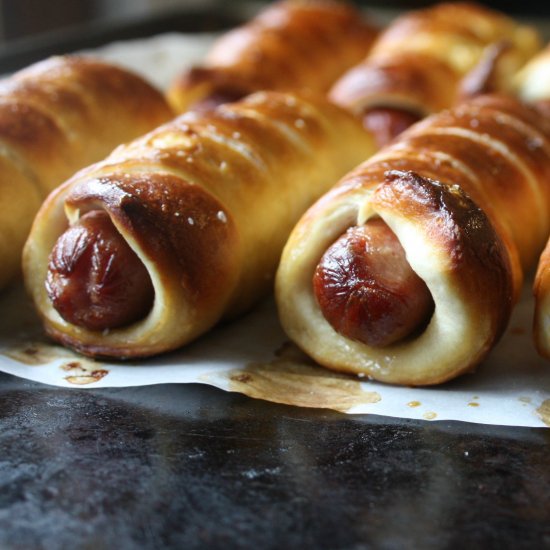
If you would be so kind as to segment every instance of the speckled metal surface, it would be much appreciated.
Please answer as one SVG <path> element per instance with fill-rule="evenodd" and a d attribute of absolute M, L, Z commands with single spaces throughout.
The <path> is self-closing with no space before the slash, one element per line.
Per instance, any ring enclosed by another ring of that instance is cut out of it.
<path fill-rule="evenodd" d="M 324 411 L 276 405 L 194 384 L 101 390 L 60 390 L 0 374 L 0 549 L 148 548 L 460 548 L 464 547 L 541 548 L 550 546 L 550 431 L 543 429 L 503 428 L 446 422 L 402 421 L 373 416 L 353 417 Z"/>

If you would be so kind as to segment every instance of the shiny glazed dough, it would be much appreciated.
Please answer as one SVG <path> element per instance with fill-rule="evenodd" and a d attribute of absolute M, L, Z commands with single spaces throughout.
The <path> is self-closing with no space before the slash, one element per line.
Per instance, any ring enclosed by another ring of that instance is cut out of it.
<path fill-rule="evenodd" d="M 512 86 L 512 77 L 540 48 L 540 38 L 534 28 L 519 24 L 502 13 L 473 3 L 451 2 L 406 12 L 391 23 L 380 35 L 364 60 L 344 74 L 334 85 L 329 94 L 332 100 L 358 114 L 364 113 L 367 109 L 379 107 L 394 107 L 425 116 L 452 106 L 461 96 L 478 92 L 508 91 Z M 474 81 L 466 82 L 465 78 L 475 71 L 481 74 L 472 75 Z M 472 86 L 481 86 L 486 89 L 467 89 Z"/>
<path fill-rule="evenodd" d="M 550 43 L 545 49 L 532 59 L 516 76 L 514 81 L 515 93 L 525 101 L 536 105 L 542 116 L 550 123 Z M 550 239 L 540 257 L 535 276 L 533 287 L 535 303 L 533 322 L 533 332 L 535 345 L 540 355 L 550 360 Z"/>
<path fill-rule="evenodd" d="M 146 356 L 174 349 L 194 339 L 220 320 L 243 312 L 270 288 L 281 250 L 292 227 L 306 208 L 345 173 L 374 152 L 373 140 L 352 115 L 322 99 L 305 98 L 273 92 L 259 92 L 240 102 L 222 106 L 208 113 L 189 112 L 128 145 L 119 148 L 107 159 L 79 173 L 49 197 L 36 217 L 24 254 L 24 269 L 26 285 L 50 335 L 57 340 L 86 354 L 123 358 Z M 52 306 L 44 286 L 50 252 L 59 235 L 72 223 L 91 209 L 103 209 L 109 214 L 115 226 L 146 266 L 154 286 L 155 298 L 153 308 L 145 318 L 129 326 L 98 332 L 77 327 L 65 321 Z"/>
<path fill-rule="evenodd" d="M 537 113 L 511 98 L 485 96 L 430 118 L 410 128 L 391 146 L 384 149 L 353 171 L 308 210 L 294 229 L 284 250 L 276 281 L 276 294 L 282 324 L 290 338 L 320 364 L 330 368 L 397 384 L 420 385 L 440 383 L 475 368 L 497 342 L 509 319 L 509 314 L 521 287 L 523 273 L 534 265 L 550 228 L 550 128 L 544 125 Z M 375 215 L 381 217 L 400 240 L 412 269 L 425 281 L 435 302 L 435 310 L 427 327 L 419 335 L 385 347 L 375 348 L 349 339 L 336 332 L 323 316 L 312 292 L 312 275 L 323 253 L 348 227 L 362 224 Z"/>
<path fill-rule="evenodd" d="M 540 257 L 535 276 L 533 291 L 535 302 L 533 330 L 534 340 L 537 350 L 541 356 L 550 359 L 550 239 Z"/>
<path fill-rule="evenodd" d="M 52 58 L 29 67 L 0 82 L 0 207 L 3 213 L 0 222 L 0 289 L 12 280 L 20 269 L 21 251 L 33 218 L 46 195 L 78 170 L 102 158 L 118 145 L 145 133 L 173 116 L 161 93 L 137 76 L 122 69 L 91 58 L 67 56 Z"/>
<path fill-rule="evenodd" d="M 279 1 L 265 8 L 249 22 L 223 35 L 214 45 L 202 64 L 177 77 L 170 88 L 168 97 L 178 112 L 183 112 L 194 103 L 214 93 L 227 92 L 244 94 L 261 90 L 295 91 L 306 89 L 315 92 L 325 92 L 343 72 L 361 60 L 366 54 L 378 32 L 374 25 L 363 18 L 361 13 L 350 4 L 328 0 L 329 1 Z"/>

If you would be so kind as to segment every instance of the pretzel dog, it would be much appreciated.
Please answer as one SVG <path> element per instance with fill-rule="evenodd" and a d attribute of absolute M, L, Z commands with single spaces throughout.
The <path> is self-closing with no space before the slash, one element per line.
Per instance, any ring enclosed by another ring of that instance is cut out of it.
<path fill-rule="evenodd" d="M 514 81 L 514 91 L 523 100 L 535 106 L 546 121 L 550 126 L 550 43 L 518 73 Z M 539 354 L 550 360 L 550 239 L 549 239 L 539 259 L 533 285 L 533 291 L 535 303 L 533 329 L 534 341 Z"/>
<path fill-rule="evenodd" d="M 540 49 L 540 37 L 534 28 L 519 24 L 504 14 L 473 3 L 440 3 L 423 9 L 408 11 L 393 21 L 380 35 L 363 61 L 344 74 L 335 84 L 328 95 L 334 102 L 349 109 L 364 120 L 365 126 L 375 132 L 380 146 L 385 145 L 410 125 L 426 116 L 452 106 L 465 98 L 482 93 L 502 92 L 511 90 L 514 74 Z"/>
<path fill-rule="evenodd" d="M 36 217 L 24 253 L 25 283 L 49 334 L 58 341 L 87 355 L 121 358 L 149 356 L 177 348 L 204 333 L 221 319 L 231 317 L 244 311 L 269 290 L 280 254 L 289 232 L 304 210 L 336 180 L 375 150 L 372 138 L 351 114 L 323 99 L 271 92 L 258 92 L 238 102 L 201 113 L 192 111 L 113 152 L 107 159 L 78 173 L 49 197 Z"/>
<path fill-rule="evenodd" d="M 276 279 L 276 293 L 281 321 L 289 337 L 322 366 L 391 383 L 413 385 L 437 384 L 474 369 L 494 347 L 507 324 L 512 306 L 518 298 L 524 272 L 534 265 L 550 231 L 550 132 L 537 111 L 509 96 L 481 96 L 455 108 L 430 117 L 408 129 L 390 145 L 358 167 L 306 212 L 287 241 Z"/>
<path fill-rule="evenodd" d="M 0 220 L 0 289 L 13 281 L 20 271 L 22 249 L 34 216 L 47 194 L 78 170 L 101 159 L 121 143 L 139 136 L 174 116 L 162 94 L 138 76 L 126 70 L 89 57 L 64 56 L 51 58 L 28 67 L 0 81 L 0 204 L 3 214 Z"/>
<path fill-rule="evenodd" d="M 272 3 L 245 24 L 221 36 L 212 47 L 203 63 L 184 72 L 175 79 L 168 92 L 168 98 L 179 113 L 191 108 L 209 108 L 221 103 L 238 100 L 249 93 L 261 90 L 295 91 L 304 90 L 324 94 L 342 73 L 359 62 L 366 54 L 378 33 L 378 28 L 350 4 L 331 0 L 288 0 Z"/>

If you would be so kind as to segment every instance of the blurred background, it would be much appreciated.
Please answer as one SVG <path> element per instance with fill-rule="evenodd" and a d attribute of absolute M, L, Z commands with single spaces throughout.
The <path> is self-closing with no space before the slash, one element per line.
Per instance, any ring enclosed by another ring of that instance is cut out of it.
<path fill-rule="evenodd" d="M 49 31 L 62 30 L 75 25 L 93 22 L 124 20 L 152 16 L 158 16 L 168 12 L 173 13 L 178 10 L 221 10 L 225 12 L 232 9 L 237 15 L 268 2 L 250 2 L 234 0 L 222 2 L 213 0 L 6 0 L 1 0 L 0 21 L 0 37 L 3 42 Z M 515 13 L 529 15 L 546 14 L 550 13 L 550 2 L 539 0 L 535 2 L 525 0 L 521 1 L 485 1 L 484 4 Z M 413 8 L 435 3 L 426 1 L 402 0 L 404 1 L 355 1 L 355 3 L 366 8 Z"/>
<path fill-rule="evenodd" d="M 219 3 L 205 0 L 32 0 L 1 0 L 0 20 L 1 24 L 0 33 L 2 41 L 8 41 L 53 30 L 63 30 L 76 25 L 94 22 L 109 22 L 153 15 L 158 15 L 164 12 L 182 9 L 196 9 L 202 7 L 214 6 Z"/>
<path fill-rule="evenodd" d="M 238 0 L 226 1 L 214 0 L 0 0 L 0 72 L 7 72 L 49 55 L 93 47 L 112 41 L 148 36 L 170 31 L 191 32 L 224 30 L 243 21 L 269 1 Z M 483 4 L 499 9 L 526 21 L 548 27 L 547 38 L 550 38 L 550 4 L 547 0 L 497 1 L 486 0 Z M 407 0 L 397 1 L 355 0 L 355 4 L 378 16 L 382 22 L 404 9 L 412 9 L 432 4 L 437 2 Z"/>

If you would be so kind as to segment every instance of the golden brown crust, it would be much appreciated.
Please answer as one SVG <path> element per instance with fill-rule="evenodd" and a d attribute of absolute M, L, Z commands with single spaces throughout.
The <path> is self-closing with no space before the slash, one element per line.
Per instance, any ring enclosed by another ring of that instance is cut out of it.
<path fill-rule="evenodd" d="M 363 58 L 374 40 L 378 30 L 369 22 L 365 21 L 360 12 L 347 3 L 328 1 L 279 1 L 267 7 L 248 23 L 222 36 L 214 45 L 201 66 L 185 72 L 175 80 L 169 91 L 168 97 L 178 112 L 183 112 L 194 103 L 214 93 L 245 94 L 260 90 L 307 90 L 324 93 L 342 73 Z"/>
<path fill-rule="evenodd" d="M 253 94 L 245 100 L 202 114 L 190 112 L 113 152 L 110 157 L 78 174 L 50 196 L 36 217 L 24 254 L 25 281 L 49 334 L 58 340 L 86 354 L 124 358 L 146 356 L 174 349 L 197 337 L 222 318 L 237 315 L 249 307 L 269 289 L 282 248 L 293 225 L 306 207 L 335 181 L 374 150 L 372 139 L 352 115 L 324 100 L 272 92 Z M 56 240 L 68 226 L 89 210 L 105 209 L 116 228 L 146 266 L 155 290 L 155 302 L 148 316 L 132 325 L 102 333 L 77 327 L 63 320 L 53 308 L 44 287 L 49 255 Z"/>
<path fill-rule="evenodd" d="M 321 364 L 333 369 L 365 375 L 391 383 L 421 385 L 439 383 L 474 368 L 496 343 L 508 321 L 511 305 L 519 294 L 524 271 L 531 268 L 545 242 L 550 223 L 548 182 L 550 177 L 550 131 L 537 121 L 536 112 L 509 97 L 485 96 L 429 118 L 406 131 L 393 145 L 384 149 L 353 171 L 309 210 L 295 228 L 285 248 L 276 281 L 277 297 L 283 327 L 294 341 Z M 417 337 L 383 348 L 374 348 L 354 342 L 335 332 L 323 317 L 313 296 L 311 285 L 312 274 L 327 246 L 349 227 L 362 224 L 372 216 L 380 216 L 400 240 L 412 268 L 426 283 L 434 299 L 435 312 L 427 328 Z"/>
<path fill-rule="evenodd" d="M 170 118 L 172 114 L 161 93 L 137 76 L 122 69 L 91 58 L 74 56 L 51 58 L 27 68 L 0 82 L 0 155 L 1 159 L 0 202 L 10 214 L 3 217 L 1 233 L 6 240 L 0 250 L 3 260 L 0 275 L 0 287 L 5 285 L 19 269 L 21 249 L 39 204 L 49 192 L 79 169 L 102 158 L 119 144 L 142 134 Z M 18 204 L 25 203 L 25 210 L 20 212 L 11 197 L 15 185 L 19 194 Z"/>
<path fill-rule="evenodd" d="M 550 43 L 545 49 L 532 59 L 516 76 L 514 84 L 516 94 L 524 100 L 533 104 L 548 127 L 550 127 Z M 533 285 L 533 292 L 535 303 L 533 319 L 533 335 L 536 348 L 541 356 L 550 359 L 550 239 L 540 256 Z"/>
<path fill-rule="evenodd" d="M 359 114 L 370 108 L 383 106 L 396 107 L 425 115 L 450 107 L 467 92 L 471 93 L 484 91 L 499 92 L 508 90 L 511 86 L 512 76 L 540 47 L 540 39 L 534 29 L 522 26 L 500 13 L 475 4 L 458 2 L 438 4 L 424 9 L 407 12 L 392 22 L 378 38 L 364 61 L 341 77 L 330 92 L 331 100 Z M 471 89 L 463 88 L 462 83 L 471 70 L 478 73 L 468 84 Z M 499 55 L 489 55 L 496 45 Z M 482 63 L 484 71 L 481 75 L 476 67 Z M 488 81 L 480 82 L 481 76 Z"/>
<path fill-rule="evenodd" d="M 457 74 L 450 68 L 438 60 L 425 55 L 404 52 L 398 57 L 372 57 L 366 62 L 353 68 L 335 84 L 330 93 L 331 99 L 337 103 L 351 109 L 358 114 L 367 107 L 395 107 L 413 112 L 423 116 L 450 106 L 455 100 L 458 81 Z"/>
<path fill-rule="evenodd" d="M 539 354 L 545 358 L 550 359 L 550 239 L 540 257 L 535 276 L 533 287 L 533 293 L 535 301 L 535 305 L 533 321 L 533 333 L 535 346 Z"/>

